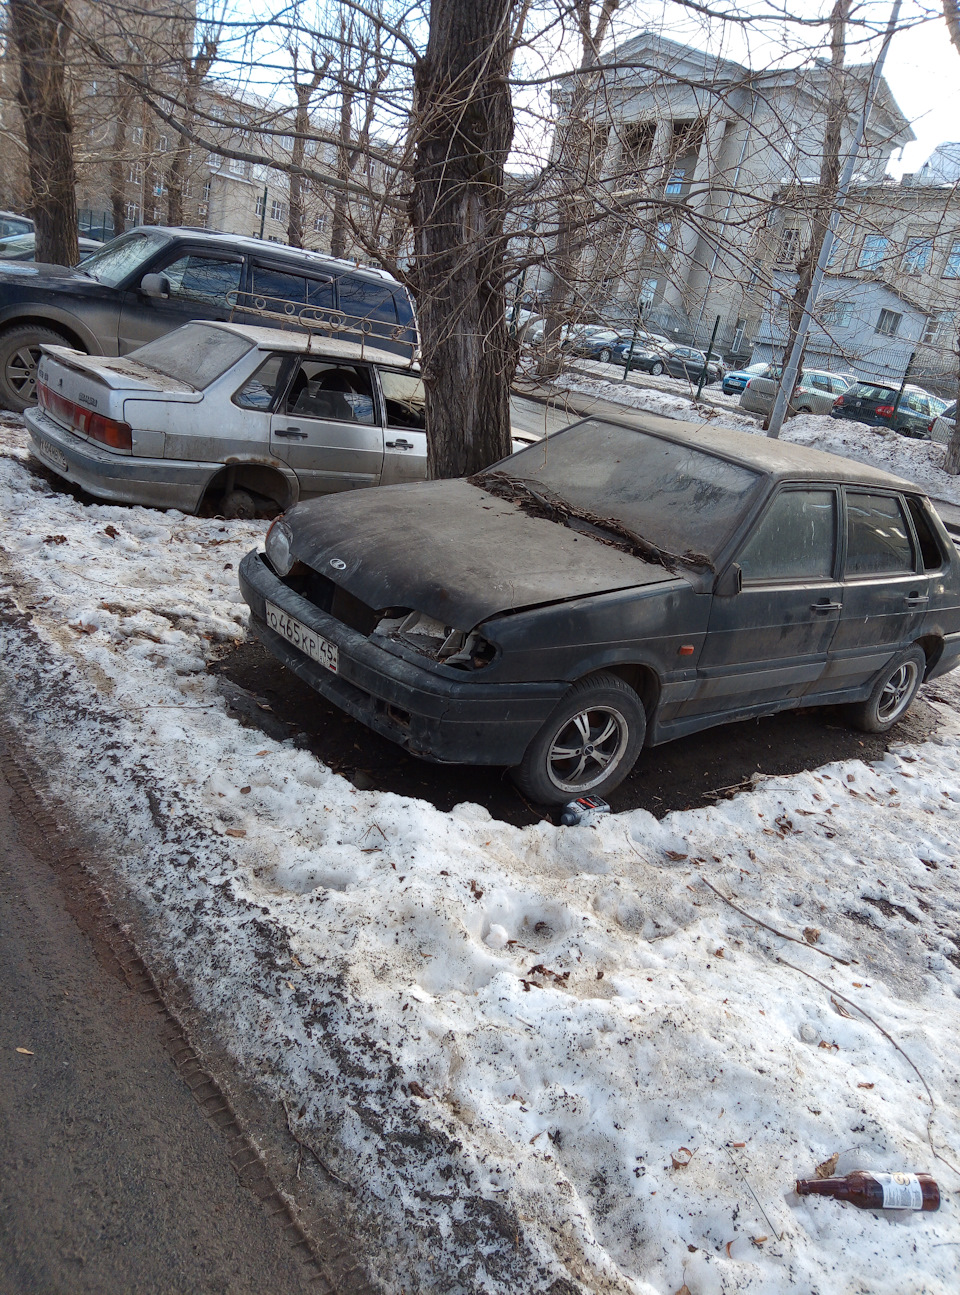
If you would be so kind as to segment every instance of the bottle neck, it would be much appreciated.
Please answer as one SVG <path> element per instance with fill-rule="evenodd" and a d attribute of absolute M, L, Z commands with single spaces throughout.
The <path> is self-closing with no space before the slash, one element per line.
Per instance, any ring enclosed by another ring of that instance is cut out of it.
<path fill-rule="evenodd" d="M 829 1196 L 844 1199 L 849 1195 L 850 1184 L 845 1177 L 829 1177 L 821 1179 L 806 1179 L 797 1181 L 797 1193 L 802 1196 L 813 1194 Z"/>

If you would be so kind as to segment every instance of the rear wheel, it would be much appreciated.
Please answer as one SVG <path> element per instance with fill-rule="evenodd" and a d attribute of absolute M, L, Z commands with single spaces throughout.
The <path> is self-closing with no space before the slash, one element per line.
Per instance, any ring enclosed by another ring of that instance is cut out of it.
<path fill-rule="evenodd" d="M 812 414 L 812 410 L 810 406 L 803 405 L 798 408 L 797 413 L 806 414 Z"/>
<path fill-rule="evenodd" d="M 610 363 L 612 359 L 612 351 L 608 348 L 604 347 L 599 353 L 599 361 L 605 363 Z"/>
<path fill-rule="evenodd" d="M 588 793 L 602 796 L 617 787 L 632 770 L 642 747 L 646 729 L 646 716 L 639 696 L 618 676 L 603 671 L 574 685 L 530 744 L 520 765 L 510 772 L 515 782 L 532 800 L 544 804 L 563 803 Z"/>
<path fill-rule="evenodd" d="M 664 367 L 662 363 L 657 361 L 651 365 L 650 372 L 652 375 L 657 376 L 661 375 L 664 371 Z"/>
<path fill-rule="evenodd" d="M 866 732 L 885 732 L 901 719 L 909 708 L 922 682 L 926 666 L 926 655 L 921 648 L 914 646 L 900 655 L 883 670 L 867 700 L 852 707 L 850 711 L 850 719 L 854 726 Z"/>
<path fill-rule="evenodd" d="M 36 403 L 36 373 L 41 353 L 41 343 L 72 346 L 68 338 L 53 329 L 32 325 L 23 325 L 8 330 L 0 334 L 0 403 L 6 408 L 17 413 Z"/>

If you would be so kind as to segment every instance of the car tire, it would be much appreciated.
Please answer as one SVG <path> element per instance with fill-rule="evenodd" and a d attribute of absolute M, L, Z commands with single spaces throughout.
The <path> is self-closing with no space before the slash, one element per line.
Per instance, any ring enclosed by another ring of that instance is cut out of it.
<path fill-rule="evenodd" d="M 800 414 L 812 414 L 813 412 L 812 408 L 805 405 L 803 405 L 798 408 L 796 412 Z"/>
<path fill-rule="evenodd" d="M 35 325 L 23 325 L 6 330 L 0 335 L 0 405 L 16 413 L 21 413 L 28 407 L 36 403 L 36 369 L 40 355 L 40 347 L 42 343 L 71 346 L 71 341 L 67 337 L 51 328 Z"/>
<path fill-rule="evenodd" d="M 616 675 L 602 671 L 573 685 L 531 742 L 520 765 L 510 771 L 520 791 L 539 804 L 562 804 L 583 795 L 603 796 L 617 787 L 630 773 L 640 753 L 646 733 L 646 715 L 638 694 Z"/>
<path fill-rule="evenodd" d="M 664 365 L 658 361 L 652 364 L 650 370 L 651 375 L 656 376 L 660 376 L 664 371 Z"/>
<path fill-rule="evenodd" d="M 867 700 L 850 708 L 850 720 L 855 727 L 865 732 L 882 733 L 887 731 L 902 718 L 911 705 L 922 682 L 927 664 L 925 652 L 919 647 L 914 646 L 902 653 L 883 669 Z"/>
<path fill-rule="evenodd" d="M 606 363 L 610 363 L 612 359 L 612 351 L 608 348 L 603 348 L 599 353 L 598 358 L 600 362 Z"/>

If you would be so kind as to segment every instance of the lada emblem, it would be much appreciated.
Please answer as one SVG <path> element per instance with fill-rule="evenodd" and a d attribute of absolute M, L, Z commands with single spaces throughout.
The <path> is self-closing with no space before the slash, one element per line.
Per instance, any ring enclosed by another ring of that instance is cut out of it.
<path fill-rule="evenodd" d="M 334 569 L 342 571 L 346 568 L 346 564 L 343 560 L 336 558 L 330 560 L 329 566 L 330 564 Z"/>

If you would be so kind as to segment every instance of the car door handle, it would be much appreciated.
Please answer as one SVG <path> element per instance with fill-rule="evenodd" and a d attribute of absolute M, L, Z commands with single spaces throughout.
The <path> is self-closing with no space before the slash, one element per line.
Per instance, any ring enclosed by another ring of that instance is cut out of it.
<path fill-rule="evenodd" d="M 296 427 L 289 427 L 285 428 L 276 428 L 274 434 L 278 437 L 294 439 L 306 439 L 309 434 Z"/>
<path fill-rule="evenodd" d="M 842 609 L 842 603 L 838 602 L 833 602 L 826 600 L 822 600 L 811 605 L 811 610 L 818 612 L 822 612 L 838 610 Z"/>
<path fill-rule="evenodd" d="M 415 448 L 413 444 L 404 439 L 400 439 L 395 441 L 386 442 L 386 448 L 398 448 L 406 450 Z"/>
<path fill-rule="evenodd" d="M 917 607 L 925 605 L 929 602 L 929 596 L 912 593 L 905 598 L 905 605 L 909 607 Z"/>

